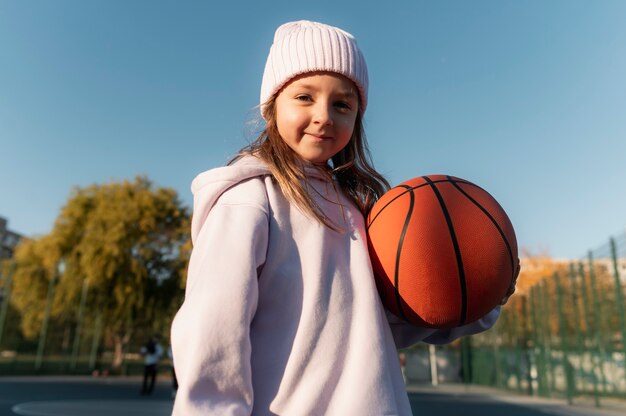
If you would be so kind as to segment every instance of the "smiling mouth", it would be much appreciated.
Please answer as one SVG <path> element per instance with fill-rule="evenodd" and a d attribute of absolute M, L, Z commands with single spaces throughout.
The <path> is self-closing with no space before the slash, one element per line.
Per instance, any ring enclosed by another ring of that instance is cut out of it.
<path fill-rule="evenodd" d="M 332 137 L 330 136 L 323 135 L 319 134 L 305 133 L 308 134 L 308 135 L 320 140 L 325 140 L 332 139 Z"/>

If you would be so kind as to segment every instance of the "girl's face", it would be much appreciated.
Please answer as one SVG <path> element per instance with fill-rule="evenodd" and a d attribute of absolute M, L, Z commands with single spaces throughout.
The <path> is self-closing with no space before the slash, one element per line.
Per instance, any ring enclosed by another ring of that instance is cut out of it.
<path fill-rule="evenodd" d="M 316 164 L 324 164 L 348 144 L 352 136 L 358 111 L 358 93 L 356 87 L 352 81 L 338 74 L 320 72 L 308 74 L 295 78 L 283 88 L 276 98 L 276 121 L 278 132 L 287 145 L 303 159 Z"/>

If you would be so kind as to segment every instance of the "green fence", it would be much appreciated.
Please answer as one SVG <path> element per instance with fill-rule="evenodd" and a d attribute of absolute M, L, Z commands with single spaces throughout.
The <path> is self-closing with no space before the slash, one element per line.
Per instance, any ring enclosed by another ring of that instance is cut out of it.
<path fill-rule="evenodd" d="M 158 328 L 149 327 L 132 331 L 132 335 L 126 339 L 121 348 L 122 364 L 114 367 L 115 343 L 106 337 L 102 313 L 88 306 L 96 294 L 90 293 L 85 283 L 80 298 L 72 315 L 54 318 L 50 316 L 52 300 L 56 286 L 53 278 L 48 287 L 47 300 L 31 307 L 41 310 L 43 324 L 37 329 L 35 337 L 27 338 L 23 336 L 21 315 L 10 302 L 13 283 L 14 266 L 12 262 L 7 262 L 0 270 L 0 375 L 70 374 L 83 375 L 101 375 L 112 374 L 137 375 L 143 373 L 143 358 L 140 353 L 141 348 L 150 336 L 156 333 L 161 333 L 162 340 L 167 341 L 166 335 L 169 331 L 169 325 L 162 325 Z M 169 371 L 169 361 L 166 357 L 163 361 L 162 371 Z"/>
<path fill-rule="evenodd" d="M 626 397 L 626 325 L 624 301 L 624 287 L 626 283 L 626 235 L 622 234 L 609 240 L 604 246 L 589 252 L 587 256 L 576 261 L 563 262 L 549 275 L 541 279 L 525 293 L 513 296 L 493 329 L 461 341 L 461 356 L 472 358 L 464 361 L 465 382 L 492 386 L 547 397 L 561 397 L 572 403 L 578 395 L 593 396 L 598 406 L 604 396 Z"/>

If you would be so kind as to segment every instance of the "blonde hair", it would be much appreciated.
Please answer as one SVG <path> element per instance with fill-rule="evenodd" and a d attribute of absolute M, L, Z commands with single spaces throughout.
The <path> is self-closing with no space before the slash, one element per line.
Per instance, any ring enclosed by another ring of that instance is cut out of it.
<path fill-rule="evenodd" d="M 354 202 L 365 217 L 380 196 L 391 187 L 386 179 L 372 167 L 370 154 L 363 128 L 361 110 L 357 115 L 352 136 L 348 144 L 339 152 L 331 158 L 332 167 L 315 165 L 305 161 L 285 143 L 279 134 L 276 122 L 276 94 L 264 106 L 265 128 L 257 139 L 241 150 L 231 163 L 246 155 L 256 156 L 267 164 L 274 179 L 279 185 L 283 194 L 305 212 L 323 224 L 336 231 L 342 230 L 326 216 L 309 192 L 304 167 L 310 165 L 317 169 L 332 182 L 333 178 L 347 197 Z"/>

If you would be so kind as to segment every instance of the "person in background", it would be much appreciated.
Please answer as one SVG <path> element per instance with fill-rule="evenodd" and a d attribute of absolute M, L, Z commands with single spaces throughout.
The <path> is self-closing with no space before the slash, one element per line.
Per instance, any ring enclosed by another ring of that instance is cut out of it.
<path fill-rule="evenodd" d="M 158 364 L 163 355 L 163 349 L 159 342 L 158 336 L 153 336 L 141 349 L 141 353 L 144 357 L 144 371 L 141 395 L 150 395 L 153 391 L 156 379 Z"/>
<path fill-rule="evenodd" d="M 172 398 L 176 398 L 176 393 L 178 389 L 178 383 L 175 370 L 173 357 L 172 350 L 171 346 L 169 346 L 167 352 L 168 357 L 170 360 L 172 379 Z"/>

